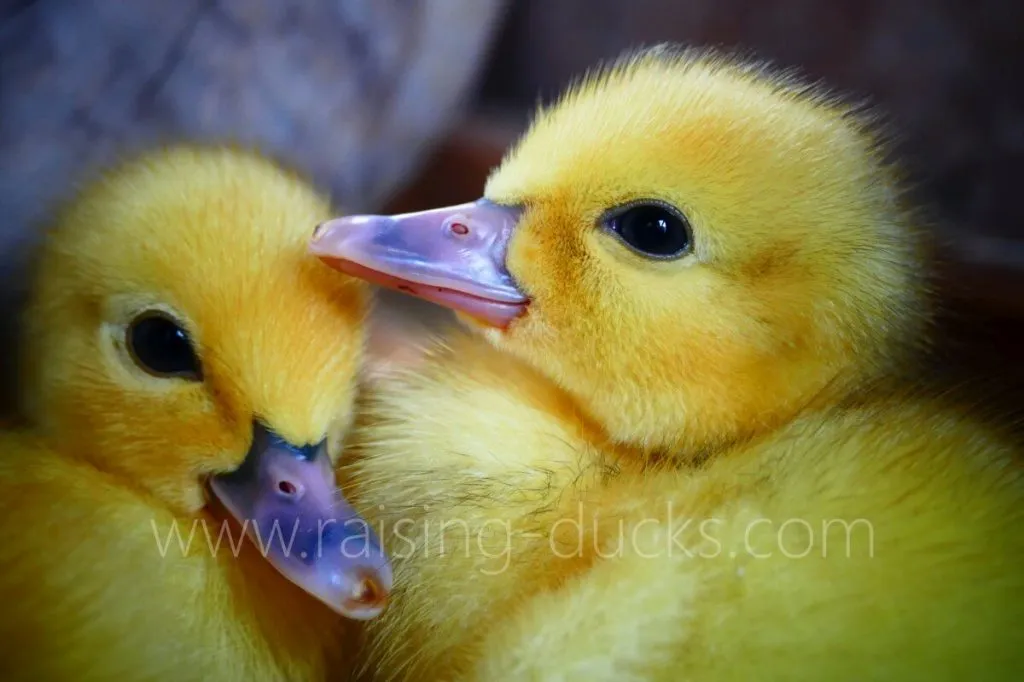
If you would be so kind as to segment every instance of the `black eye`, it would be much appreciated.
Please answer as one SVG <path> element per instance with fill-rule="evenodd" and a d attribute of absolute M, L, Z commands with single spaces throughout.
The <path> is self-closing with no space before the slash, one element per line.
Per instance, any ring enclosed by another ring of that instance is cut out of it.
<path fill-rule="evenodd" d="M 175 377 L 197 380 L 201 379 L 201 371 L 200 364 L 188 335 L 178 322 L 162 312 L 147 311 L 135 318 L 128 327 L 126 340 L 129 353 L 136 364 L 147 373 L 159 377 Z"/>
<path fill-rule="evenodd" d="M 614 232 L 631 248 L 645 256 L 662 259 L 668 259 L 680 257 L 688 251 L 691 242 L 689 225 L 681 213 L 674 209 L 657 203 L 644 203 L 631 205 L 614 213 L 607 221 L 608 227 Z"/>

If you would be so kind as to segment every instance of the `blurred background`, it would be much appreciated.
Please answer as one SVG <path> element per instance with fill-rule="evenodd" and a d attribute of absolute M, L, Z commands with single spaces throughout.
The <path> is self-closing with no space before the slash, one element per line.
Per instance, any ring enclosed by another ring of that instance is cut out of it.
<path fill-rule="evenodd" d="M 24 292 L 24 272 L 49 210 L 86 172 L 129 150 L 169 140 L 238 141 L 255 145 L 310 174 L 346 211 L 411 210 L 478 198 L 487 172 L 525 126 L 538 101 L 549 101 L 575 74 L 628 48 L 670 40 L 750 51 L 871 102 L 889 117 L 918 196 L 930 205 L 943 260 L 939 287 L 945 305 L 937 370 L 987 373 L 1016 388 L 1024 386 L 1020 347 L 1024 337 L 1024 200 L 1024 3 L 1019 0 L 320 0 L 151 0 L 0 0 L 0 309 L 10 321 Z M 425 306 L 389 296 L 388 303 L 402 315 L 433 315 Z M 4 350 L 2 371 L 10 372 L 11 354 Z"/>

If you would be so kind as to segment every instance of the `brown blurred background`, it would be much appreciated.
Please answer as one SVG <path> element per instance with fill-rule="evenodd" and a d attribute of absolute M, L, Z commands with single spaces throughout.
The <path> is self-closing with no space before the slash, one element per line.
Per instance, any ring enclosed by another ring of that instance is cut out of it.
<path fill-rule="evenodd" d="M 308 172 L 348 211 L 405 210 L 475 199 L 488 170 L 525 125 L 538 100 L 550 100 L 575 74 L 628 48 L 665 41 L 736 48 L 757 54 L 872 102 L 889 116 L 919 197 L 933 208 L 935 234 L 942 246 L 942 347 L 936 370 L 988 375 L 1017 388 L 1024 386 L 1024 202 L 1017 196 L 1024 177 L 1024 5 L 1020 0 L 370 0 L 153 0 L 135 4 L 114 0 L 0 0 L 0 303 L 4 311 L 14 311 L 23 292 L 24 270 L 50 206 L 92 168 L 127 150 L 170 139 L 239 140 L 253 144 Z M 388 300 L 419 315 L 429 309 L 393 296 Z"/>

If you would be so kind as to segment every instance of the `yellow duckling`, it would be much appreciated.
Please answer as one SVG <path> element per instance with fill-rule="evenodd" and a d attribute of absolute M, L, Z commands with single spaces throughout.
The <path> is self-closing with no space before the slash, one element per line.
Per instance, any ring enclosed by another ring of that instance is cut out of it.
<path fill-rule="evenodd" d="M 311 250 L 336 269 L 452 307 L 477 335 L 462 335 L 425 355 L 418 369 L 384 381 L 370 403 L 349 477 L 397 563 L 395 607 L 374 623 L 368 659 L 386 680 L 1016 680 L 1024 669 L 1024 489 L 1017 446 L 948 400 L 931 397 L 913 378 L 912 363 L 927 339 L 929 317 L 922 241 L 866 118 L 822 91 L 763 67 L 704 52 L 658 49 L 631 55 L 583 80 L 540 116 L 487 181 L 484 200 L 471 204 L 393 217 L 353 216 L 319 225 Z"/>
<path fill-rule="evenodd" d="M 308 225 L 330 215 L 328 203 L 304 182 L 257 155 L 226 149 L 172 148 L 126 162 L 90 184 L 60 212 L 43 251 L 24 333 L 22 404 L 27 425 L 1 434 L 0 491 L 8 511 L 0 522 L 0 589 L 5 615 L 0 621 L 0 676 L 7 680 L 239 680 L 319 680 L 351 659 L 342 617 L 369 618 L 380 612 L 390 587 L 390 571 L 371 535 L 345 525 L 359 519 L 337 491 L 326 437 L 339 438 L 351 420 L 368 297 L 365 283 L 337 275 L 307 255 Z M 357 534 L 371 540 L 359 554 Z"/>

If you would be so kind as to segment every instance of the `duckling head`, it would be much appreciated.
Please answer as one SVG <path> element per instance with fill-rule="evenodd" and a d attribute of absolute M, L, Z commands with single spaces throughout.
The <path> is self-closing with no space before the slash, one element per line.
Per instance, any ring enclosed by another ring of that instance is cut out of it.
<path fill-rule="evenodd" d="M 864 116 L 826 93 L 767 67 L 714 54 L 661 47 L 629 55 L 585 77 L 538 117 L 487 180 L 483 200 L 469 204 L 398 216 L 350 216 L 319 225 L 310 248 L 331 267 L 449 306 L 495 345 L 529 362 L 571 393 L 615 441 L 641 448 L 695 456 L 783 421 L 820 396 L 848 390 L 908 358 L 925 325 L 920 244 L 898 190 L 898 179 Z"/>
<path fill-rule="evenodd" d="M 325 441 L 344 430 L 353 406 L 355 378 L 362 353 L 367 294 L 365 283 L 333 273 L 307 254 L 308 226 L 329 214 L 328 204 L 301 180 L 259 156 L 238 150 L 177 147 L 129 160 L 87 186 L 59 211 L 41 254 L 23 340 L 22 407 L 31 426 L 66 456 L 82 459 L 181 516 L 198 514 L 210 504 L 235 517 L 252 537 L 262 533 L 266 557 L 284 575 L 343 614 L 359 618 L 379 613 L 390 586 L 390 570 L 371 531 L 354 527 L 359 518 L 336 489 L 332 463 L 337 454 Z M 291 547 L 266 542 L 277 524 Z M 363 534 L 364 546 L 357 552 L 353 534 Z"/>

